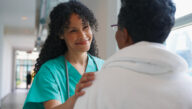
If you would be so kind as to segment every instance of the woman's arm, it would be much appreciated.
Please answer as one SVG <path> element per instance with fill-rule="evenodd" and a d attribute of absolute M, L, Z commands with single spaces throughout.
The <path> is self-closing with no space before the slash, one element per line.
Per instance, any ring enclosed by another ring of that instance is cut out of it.
<path fill-rule="evenodd" d="M 76 85 L 75 94 L 76 95 L 74 95 L 68 99 L 65 103 L 61 104 L 61 102 L 57 100 L 51 100 L 44 102 L 44 105 L 45 109 L 73 109 L 75 103 L 78 97 L 83 95 L 86 93 L 81 89 L 83 89 L 92 85 L 92 81 L 95 79 L 95 75 L 94 72 L 90 72 L 92 73 L 84 73 L 78 84 Z"/>
<path fill-rule="evenodd" d="M 75 96 L 73 96 L 69 98 L 65 103 L 61 104 L 61 102 L 57 100 L 51 100 L 44 102 L 44 105 L 45 109 L 73 109 L 74 104 L 76 100 Z"/>

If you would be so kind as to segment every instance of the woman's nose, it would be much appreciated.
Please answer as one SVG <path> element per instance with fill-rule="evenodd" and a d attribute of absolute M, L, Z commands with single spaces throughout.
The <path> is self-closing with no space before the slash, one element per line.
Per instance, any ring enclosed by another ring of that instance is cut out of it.
<path fill-rule="evenodd" d="M 86 36 L 86 33 L 84 31 L 80 31 L 79 36 L 83 38 L 87 37 Z"/>

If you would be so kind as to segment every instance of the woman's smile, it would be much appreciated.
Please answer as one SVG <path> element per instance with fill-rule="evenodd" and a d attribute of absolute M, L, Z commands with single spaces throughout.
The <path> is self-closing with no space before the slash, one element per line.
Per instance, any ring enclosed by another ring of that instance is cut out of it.
<path fill-rule="evenodd" d="M 79 45 L 87 45 L 89 43 L 89 39 L 85 39 L 83 40 L 78 41 L 74 44 Z"/>
<path fill-rule="evenodd" d="M 86 41 L 81 41 L 76 43 L 76 45 L 87 45 L 88 44 L 88 40 L 84 40 Z"/>

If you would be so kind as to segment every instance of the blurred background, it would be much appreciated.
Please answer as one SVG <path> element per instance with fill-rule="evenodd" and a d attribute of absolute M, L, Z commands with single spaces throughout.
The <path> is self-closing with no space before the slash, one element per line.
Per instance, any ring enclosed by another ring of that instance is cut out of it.
<path fill-rule="evenodd" d="M 56 5 L 61 2 L 66 2 L 70 0 L 0 0 L 0 109 L 21 109 L 23 105 L 28 89 L 26 89 L 26 81 L 27 73 L 33 74 L 34 65 L 39 54 L 39 52 L 48 34 L 48 30 L 49 14 L 52 9 Z M 83 3 L 89 7 L 93 12 L 98 20 L 99 26 L 98 31 L 95 35 L 99 50 L 99 56 L 104 59 L 106 59 L 115 53 L 118 49 L 115 40 L 115 31 L 109 26 L 117 23 L 117 17 L 120 7 L 120 0 L 76 0 Z M 192 8 L 190 4 L 192 4 L 192 0 L 174 0 L 177 8 L 176 15 L 176 22 L 174 27 L 168 38 L 164 44 L 168 47 L 168 49 L 178 54 L 184 58 L 187 62 L 189 67 L 189 75 L 192 71 Z"/>

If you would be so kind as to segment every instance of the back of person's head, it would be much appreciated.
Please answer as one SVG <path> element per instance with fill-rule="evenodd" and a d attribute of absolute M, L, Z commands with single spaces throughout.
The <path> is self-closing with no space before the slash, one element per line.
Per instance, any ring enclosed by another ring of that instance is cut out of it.
<path fill-rule="evenodd" d="M 175 13 L 176 9 L 174 3 L 171 1 L 173 0 L 121 0 L 121 7 L 120 12 L 118 18 L 118 24 L 120 28 L 126 28 L 128 32 L 132 39 L 133 43 L 135 43 L 141 41 L 146 41 L 153 42 L 162 43 L 165 41 L 169 34 L 175 22 Z"/>

